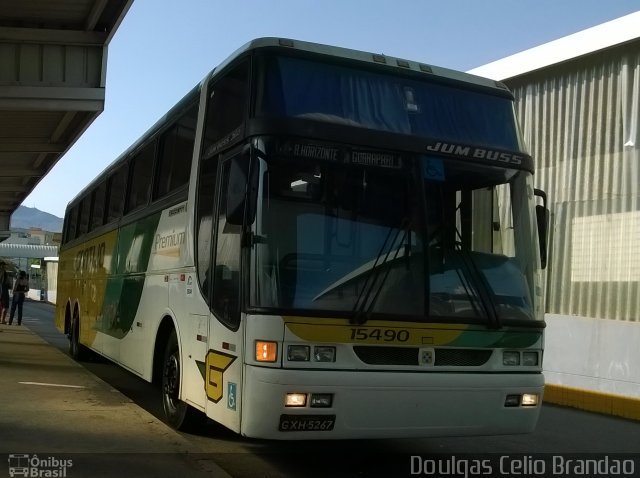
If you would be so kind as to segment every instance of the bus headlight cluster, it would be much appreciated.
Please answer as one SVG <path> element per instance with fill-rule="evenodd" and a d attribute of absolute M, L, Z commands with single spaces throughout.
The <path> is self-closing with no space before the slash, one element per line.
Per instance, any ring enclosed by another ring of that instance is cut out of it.
<path fill-rule="evenodd" d="M 313 393 L 309 394 L 296 392 L 291 392 L 286 394 L 285 401 L 285 407 L 305 407 L 308 399 L 309 407 L 316 408 L 329 408 L 332 406 L 333 398 L 333 393 Z"/>
<path fill-rule="evenodd" d="M 288 345 L 287 350 L 287 359 L 290 361 L 310 361 L 312 360 L 316 362 L 335 362 L 336 358 L 336 348 L 333 346 L 313 346 L 313 348 L 308 345 Z M 310 353 L 313 350 L 313 354 Z"/>
<path fill-rule="evenodd" d="M 534 407 L 538 405 L 539 401 L 539 394 L 534 394 L 526 393 L 521 395 L 517 394 L 511 395 L 506 395 L 504 407 Z"/>
<path fill-rule="evenodd" d="M 521 365 L 528 366 L 535 366 L 539 365 L 539 355 L 537 351 L 526 351 L 522 352 L 516 351 L 503 351 L 503 365 L 508 366 L 516 366 Z"/>

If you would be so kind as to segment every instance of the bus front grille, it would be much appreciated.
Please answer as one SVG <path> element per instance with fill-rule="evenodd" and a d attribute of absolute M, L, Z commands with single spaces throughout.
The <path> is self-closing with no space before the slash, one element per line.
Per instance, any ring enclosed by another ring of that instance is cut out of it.
<path fill-rule="evenodd" d="M 489 359 L 492 353 L 492 350 L 482 349 L 454 349 L 443 348 L 435 350 L 435 366 L 479 366 L 485 364 Z"/>
<path fill-rule="evenodd" d="M 397 347 L 375 346 L 354 346 L 353 349 L 358 358 L 364 363 L 372 365 L 393 365 L 416 366 L 420 365 L 419 358 L 420 349 L 416 347 Z M 486 363 L 492 354 L 492 350 L 482 349 L 466 349 L 444 348 L 436 348 L 434 351 L 435 359 L 434 366 L 480 366 Z"/>

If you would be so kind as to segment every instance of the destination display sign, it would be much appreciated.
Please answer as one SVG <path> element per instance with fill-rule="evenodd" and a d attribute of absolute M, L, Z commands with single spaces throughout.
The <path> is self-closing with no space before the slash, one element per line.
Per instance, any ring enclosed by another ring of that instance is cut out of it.
<path fill-rule="evenodd" d="M 374 149 L 367 149 L 342 145 L 336 145 L 294 140 L 279 142 L 276 149 L 280 155 L 294 159 L 305 159 L 369 167 L 399 170 L 404 168 L 407 164 L 408 155 L 400 153 Z M 438 155 L 471 160 L 478 163 L 498 165 L 505 167 L 514 167 L 533 170 L 533 161 L 531 156 L 525 153 L 501 150 L 486 147 L 474 146 L 466 144 L 440 141 L 428 141 L 423 147 L 425 152 L 434 153 Z"/>
<path fill-rule="evenodd" d="M 374 151 L 352 151 L 350 157 L 352 164 L 359 164 L 361 165 L 395 169 L 401 169 L 403 165 L 402 156 L 398 154 Z"/>
<path fill-rule="evenodd" d="M 293 156 L 302 158 L 335 162 L 343 162 L 344 158 L 344 151 L 337 147 L 315 144 L 293 142 L 289 142 L 284 144 L 280 151 L 282 153 L 289 156 Z"/>
<path fill-rule="evenodd" d="M 401 154 L 376 150 L 355 149 L 344 146 L 327 145 L 315 143 L 292 141 L 287 141 L 280 144 L 278 148 L 278 153 L 284 156 L 303 159 L 307 159 L 380 168 L 397 169 L 401 169 L 404 164 L 403 157 Z"/>

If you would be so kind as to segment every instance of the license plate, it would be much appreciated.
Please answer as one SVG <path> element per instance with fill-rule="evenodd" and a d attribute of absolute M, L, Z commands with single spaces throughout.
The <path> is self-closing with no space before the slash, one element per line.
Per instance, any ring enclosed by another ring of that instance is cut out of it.
<path fill-rule="evenodd" d="M 290 431 L 328 431 L 333 430 L 336 417 L 335 415 L 281 415 L 280 417 L 279 430 L 287 432 Z"/>

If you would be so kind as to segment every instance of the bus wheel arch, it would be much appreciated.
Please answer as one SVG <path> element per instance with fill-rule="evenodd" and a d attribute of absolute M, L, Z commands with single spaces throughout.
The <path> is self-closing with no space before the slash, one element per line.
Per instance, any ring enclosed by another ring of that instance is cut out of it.
<path fill-rule="evenodd" d="M 171 319 L 166 322 L 162 321 L 156 341 L 154 357 L 154 381 L 157 364 L 156 357 L 160 357 L 160 385 L 163 408 L 166 422 L 175 429 L 192 431 L 203 425 L 206 420 L 205 415 L 179 399 L 180 387 L 183 370 L 179 344 L 176 330 Z M 170 327 L 164 324 L 169 323 Z"/>
<path fill-rule="evenodd" d="M 71 330 L 72 314 L 71 316 L 71 304 L 68 300 L 65 308 L 64 323 L 64 334 L 69 338 L 70 338 Z"/>
<path fill-rule="evenodd" d="M 74 360 L 81 361 L 88 359 L 88 352 L 85 346 L 80 343 L 80 315 L 77 303 L 74 308 L 73 315 L 70 322 L 68 335 L 69 339 L 69 353 Z"/>
<path fill-rule="evenodd" d="M 156 335 L 153 357 L 152 370 L 152 383 L 158 386 L 162 386 L 162 379 L 164 360 L 165 350 L 171 333 L 175 331 L 175 325 L 172 317 L 167 315 L 162 319 Z"/>

